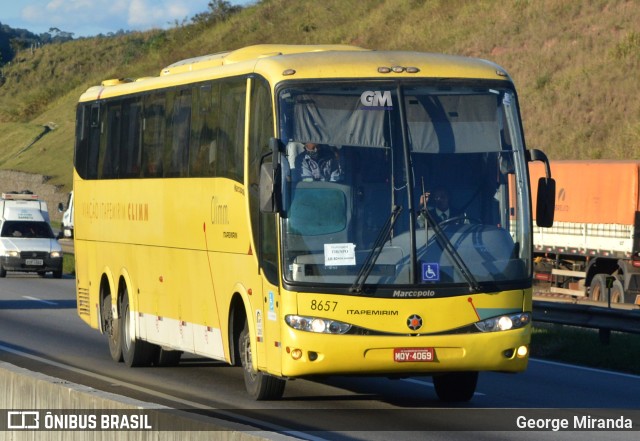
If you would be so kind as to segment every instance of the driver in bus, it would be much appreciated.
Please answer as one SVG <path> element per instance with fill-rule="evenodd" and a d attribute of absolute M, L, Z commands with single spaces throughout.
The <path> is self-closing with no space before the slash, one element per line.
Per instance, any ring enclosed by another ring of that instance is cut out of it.
<path fill-rule="evenodd" d="M 343 180 L 344 176 L 340 163 L 337 151 L 328 146 L 306 141 L 304 145 L 304 150 L 295 158 L 295 168 L 299 174 L 299 178 L 303 181 L 317 181 L 338 182 Z"/>

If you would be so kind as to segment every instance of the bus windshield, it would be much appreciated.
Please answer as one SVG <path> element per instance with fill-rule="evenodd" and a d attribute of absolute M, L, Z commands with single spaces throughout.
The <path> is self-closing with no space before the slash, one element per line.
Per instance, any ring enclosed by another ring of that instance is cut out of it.
<path fill-rule="evenodd" d="M 532 221 L 527 201 L 528 185 L 521 128 L 513 90 L 485 82 L 436 84 L 398 81 L 394 82 L 341 82 L 285 85 L 278 90 L 279 136 L 286 146 L 283 179 L 283 210 L 281 221 L 284 279 L 290 283 L 346 285 L 356 293 L 373 285 L 379 286 L 464 287 L 466 292 L 489 288 L 512 289 L 526 287 L 531 273 L 531 240 L 527 226 Z"/>

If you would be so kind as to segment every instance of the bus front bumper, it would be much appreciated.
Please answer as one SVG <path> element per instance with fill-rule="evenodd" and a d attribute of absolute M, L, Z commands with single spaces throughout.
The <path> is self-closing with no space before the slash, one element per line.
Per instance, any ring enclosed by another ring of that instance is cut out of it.
<path fill-rule="evenodd" d="M 282 376 L 293 377 L 320 374 L 346 375 L 351 374 L 384 375 L 427 375 L 455 371 L 487 371 L 520 372 L 527 368 L 531 329 L 531 324 L 521 329 L 498 332 L 428 336 L 374 336 L 317 334 L 289 329 L 285 333 L 282 345 Z"/>

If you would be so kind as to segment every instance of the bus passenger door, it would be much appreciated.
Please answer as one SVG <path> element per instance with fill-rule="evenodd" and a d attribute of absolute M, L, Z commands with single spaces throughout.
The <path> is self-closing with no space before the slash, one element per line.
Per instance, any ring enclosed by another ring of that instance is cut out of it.
<path fill-rule="evenodd" d="M 263 343 L 258 345 L 258 364 L 270 373 L 281 374 L 281 320 L 280 313 L 282 306 L 280 291 L 277 283 L 279 279 L 278 268 L 278 246 L 276 224 L 276 215 L 271 213 L 260 213 L 260 227 L 262 231 L 260 243 L 260 271 L 262 282 L 262 290 L 261 321 L 256 318 L 256 326 L 258 341 Z"/>
<path fill-rule="evenodd" d="M 282 355 L 281 350 L 280 308 L 281 302 L 279 288 L 265 280 L 263 282 L 262 335 L 262 354 L 259 354 L 259 358 L 260 365 L 264 367 L 269 373 L 276 374 L 281 374 L 281 359 Z M 260 334 L 260 323 L 257 323 L 257 333 Z M 260 360 L 265 360 L 261 363 Z"/>

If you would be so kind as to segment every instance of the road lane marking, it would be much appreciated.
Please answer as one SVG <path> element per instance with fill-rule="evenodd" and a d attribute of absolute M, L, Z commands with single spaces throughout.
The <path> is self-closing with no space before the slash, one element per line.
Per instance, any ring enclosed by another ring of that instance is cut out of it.
<path fill-rule="evenodd" d="M 25 352 L 0 344 L 0 350 L 27 358 L 52 366 L 60 368 L 87 376 L 92 378 L 111 383 L 113 385 L 124 387 L 173 402 L 186 405 L 197 409 L 208 410 L 213 410 L 220 415 L 225 415 L 239 421 L 252 426 L 257 426 L 274 432 L 307 440 L 326 441 L 326 439 L 302 432 L 298 431 L 293 431 L 281 426 L 241 415 L 228 411 L 177 397 L 130 383 L 79 368 L 68 365 Z M 167 407 L 156 403 L 148 403 L 150 409 Z M 262 431 L 249 431 L 253 433 L 259 433 Z"/>
<path fill-rule="evenodd" d="M 409 379 L 404 378 L 406 379 L 402 379 L 400 380 L 406 382 L 410 383 L 417 384 L 428 387 L 434 388 L 434 384 L 431 382 L 423 380 L 409 378 Z M 474 396 L 485 396 L 486 394 L 479 392 L 474 392 Z"/>
<path fill-rule="evenodd" d="M 52 366 L 60 368 L 96 379 L 110 383 L 114 385 L 126 387 L 137 391 L 146 393 L 155 396 L 167 399 L 200 409 L 214 409 L 195 402 L 184 400 L 156 391 L 119 380 L 106 376 L 58 362 L 2 345 L 0 345 L 0 350 L 11 353 L 40 362 Z"/>
<path fill-rule="evenodd" d="M 530 358 L 530 362 L 532 361 L 537 363 L 550 365 L 576 369 L 585 371 L 618 376 L 623 378 L 627 378 L 631 379 L 640 380 L 640 376 L 632 374 L 594 368 L 564 363 L 532 358 Z"/>
<path fill-rule="evenodd" d="M 57 303 L 55 302 L 48 301 L 34 297 L 28 296 L 22 296 L 22 298 L 29 300 L 35 301 L 43 303 L 50 305 L 57 305 Z"/>

